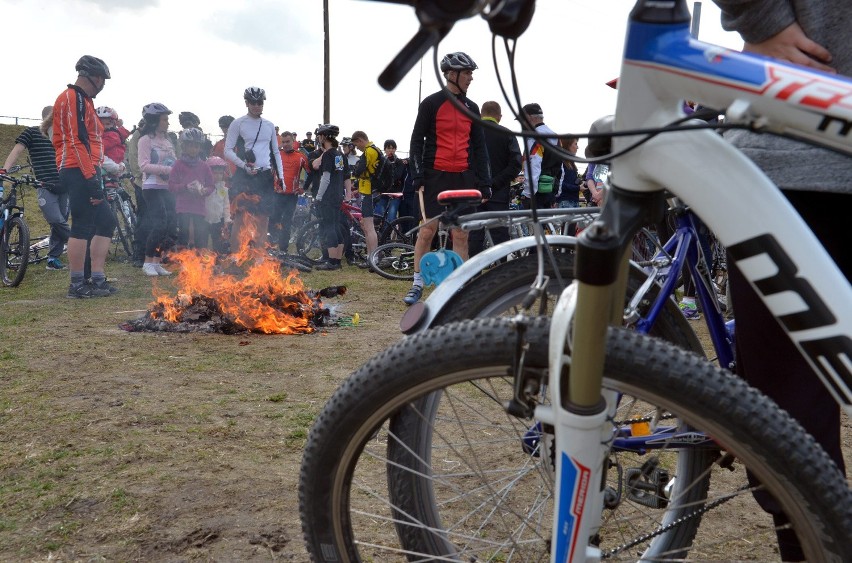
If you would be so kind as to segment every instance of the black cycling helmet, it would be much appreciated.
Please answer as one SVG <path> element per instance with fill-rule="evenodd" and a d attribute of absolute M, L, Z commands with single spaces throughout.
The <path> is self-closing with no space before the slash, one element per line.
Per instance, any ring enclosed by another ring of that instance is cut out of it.
<path fill-rule="evenodd" d="M 200 129 L 196 128 L 186 128 L 180 132 L 179 137 L 180 141 L 184 142 L 188 142 L 203 143 L 205 140 L 205 135 Z"/>
<path fill-rule="evenodd" d="M 142 112 L 143 118 L 147 116 L 157 116 L 165 114 L 168 115 L 172 113 L 164 104 L 158 103 L 151 103 L 144 106 Z"/>
<path fill-rule="evenodd" d="M 111 77 L 109 70 L 106 64 L 103 60 L 93 56 L 85 55 L 78 60 L 75 67 L 79 76 L 90 77 L 102 77 L 109 80 Z"/>
<path fill-rule="evenodd" d="M 218 123 L 219 127 L 222 128 L 226 128 L 230 126 L 231 124 L 235 119 L 233 116 L 228 115 L 224 115 L 219 118 Z"/>
<path fill-rule="evenodd" d="M 455 70 L 459 71 L 464 70 L 476 70 L 478 67 L 474 61 L 466 54 L 462 52 L 454 52 L 444 56 L 440 63 L 440 68 L 441 72 L 446 72 L 451 70 Z"/>
<path fill-rule="evenodd" d="M 384 143 L 383 148 L 387 148 L 390 147 L 394 149 L 397 149 L 397 145 L 395 141 L 392 139 L 387 139 Z"/>
<path fill-rule="evenodd" d="M 197 115 L 193 113 L 188 111 L 184 111 L 179 114 L 178 119 L 181 126 L 185 128 L 189 128 L 198 127 L 200 124 L 200 119 Z"/>
<path fill-rule="evenodd" d="M 339 127 L 335 125 L 329 124 L 323 124 L 318 127 L 316 131 L 316 135 L 322 135 L 327 138 L 336 138 L 339 133 Z"/>
<path fill-rule="evenodd" d="M 252 102 L 262 102 L 266 100 L 265 90 L 261 88 L 252 86 L 245 89 L 244 94 L 244 100 Z"/>

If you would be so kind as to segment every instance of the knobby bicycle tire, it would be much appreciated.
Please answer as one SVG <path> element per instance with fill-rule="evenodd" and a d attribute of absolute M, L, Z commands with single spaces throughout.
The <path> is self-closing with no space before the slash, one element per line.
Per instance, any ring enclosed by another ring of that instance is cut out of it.
<path fill-rule="evenodd" d="M 398 242 L 394 242 L 381 245 L 369 256 L 369 264 L 371 269 L 383 277 L 394 280 L 413 280 L 414 266 L 414 246 Z"/>
<path fill-rule="evenodd" d="M 29 245 L 30 235 L 29 228 L 22 216 L 11 216 L 6 222 L 2 231 L 2 240 L 0 240 L 0 277 L 6 287 L 17 287 L 23 279 L 28 265 L 30 252 Z"/>
<path fill-rule="evenodd" d="M 524 445 L 534 421 L 517 419 L 504 412 L 502 402 L 512 391 L 511 369 L 516 336 L 510 319 L 492 318 L 453 324 L 408 337 L 378 355 L 352 374 L 331 397 L 311 430 L 301 468 L 299 491 L 303 535 L 313 561 L 340 561 L 424 559 L 526 561 L 549 561 L 554 477 L 550 451 L 542 438 L 535 457 Z M 604 387 L 624 394 L 613 422 L 621 429 L 644 422 L 654 425 L 661 415 L 671 413 L 680 428 L 706 432 L 726 453 L 714 467 L 706 502 L 692 508 L 706 511 L 688 555 L 696 559 L 741 559 L 758 556 L 771 558 L 775 540 L 773 526 L 746 526 L 735 516 L 759 512 L 745 483 L 744 467 L 748 467 L 782 506 L 804 546 L 809 561 L 849 561 L 852 554 L 852 492 L 833 462 L 789 416 L 738 378 L 699 357 L 652 338 L 621 329 L 609 329 Z M 636 489 L 618 489 L 617 503 L 605 510 L 599 537 L 606 559 L 634 560 L 648 548 L 647 557 L 670 558 L 655 544 L 667 508 L 646 506 L 631 496 Z M 532 319 L 526 332 L 525 370 L 540 372 L 547 365 L 548 319 Z M 608 487 L 645 468 L 640 455 L 633 461 L 638 467 L 623 467 L 618 452 L 610 453 Z M 664 467 L 668 452 L 654 454 Z M 405 377 L 400 377 L 399 366 L 406 366 Z M 664 496 L 650 496 L 651 504 Z M 430 432 L 421 431 L 425 420 Z"/>

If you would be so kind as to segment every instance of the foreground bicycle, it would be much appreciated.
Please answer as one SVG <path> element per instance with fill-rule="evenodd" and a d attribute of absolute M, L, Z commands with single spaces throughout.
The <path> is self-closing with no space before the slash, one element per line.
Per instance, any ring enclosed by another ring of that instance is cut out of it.
<path fill-rule="evenodd" d="M 300 480 L 300 509 L 308 551 L 315 560 L 585 561 L 589 560 L 746 559 L 776 540 L 773 525 L 743 526 L 736 515 L 757 509 L 751 494 L 771 494 L 788 517 L 809 561 L 852 561 L 852 491 L 830 459 L 790 417 L 730 373 L 663 342 L 607 325 L 621 324 L 631 240 L 643 225 L 659 223 L 664 187 L 696 211 L 719 238 L 846 413 L 851 413 L 852 288 L 804 223 L 774 185 L 743 156 L 707 127 L 685 120 L 680 110 L 683 97 L 726 111 L 728 121 L 785 132 L 852 154 L 848 127 L 852 112 L 835 93 L 852 93 L 852 81 L 704 44 L 688 37 L 689 15 L 684 2 L 638 1 L 630 17 L 617 104 L 611 186 L 604 212 L 579 238 L 574 282 L 562 293 L 550 320 L 522 316 L 451 324 L 407 338 L 374 358 L 350 377 L 330 399 L 310 434 Z M 532 2 L 495 2 L 503 11 L 488 14 L 493 28 L 511 29 L 511 22 L 531 13 Z M 412 63 L 447 31 L 425 27 L 401 56 Z M 734 181 L 721 187 L 706 170 L 727 170 Z M 381 79 L 390 87 L 409 65 L 388 69 Z M 779 80 L 786 91 L 807 86 L 811 96 L 780 96 Z M 429 2 L 416 3 L 423 22 L 436 6 Z M 544 239 L 539 235 L 539 271 L 544 270 Z M 749 485 L 744 468 L 757 478 Z"/>

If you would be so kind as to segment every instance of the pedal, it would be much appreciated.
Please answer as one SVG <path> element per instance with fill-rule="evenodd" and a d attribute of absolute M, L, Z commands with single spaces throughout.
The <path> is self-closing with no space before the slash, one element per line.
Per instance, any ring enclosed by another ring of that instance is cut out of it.
<path fill-rule="evenodd" d="M 668 470 L 656 467 L 649 472 L 644 468 L 627 468 L 626 473 L 626 482 L 627 498 L 632 501 L 645 506 L 656 509 L 665 509 L 669 503 L 666 493 L 666 487 L 671 479 Z"/>

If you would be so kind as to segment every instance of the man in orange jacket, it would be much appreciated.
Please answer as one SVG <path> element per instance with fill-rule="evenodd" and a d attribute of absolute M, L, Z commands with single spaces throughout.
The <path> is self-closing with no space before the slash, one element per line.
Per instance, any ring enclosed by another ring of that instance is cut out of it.
<path fill-rule="evenodd" d="M 106 282 L 104 266 L 115 225 L 115 220 L 103 192 L 99 168 L 103 162 L 104 152 L 102 136 L 104 129 L 96 113 L 92 100 L 103 88 L 107 79 L 111 78 L 108 67 L 101 59 L 87 55 L 80 58 L 75 67 L 78 73 L 77 81 L 59 95 L 54 105 L 54 125 L 52 141 L 55 148 L 60 190 L 69 193 L 72 226 L 67 248 L 71 281 L 67 294 L 68 298 L 106 297 L 118 290 Z M 87 243 L 90 238 L 91 280 L 85 280 L 84 265 Z"/>

